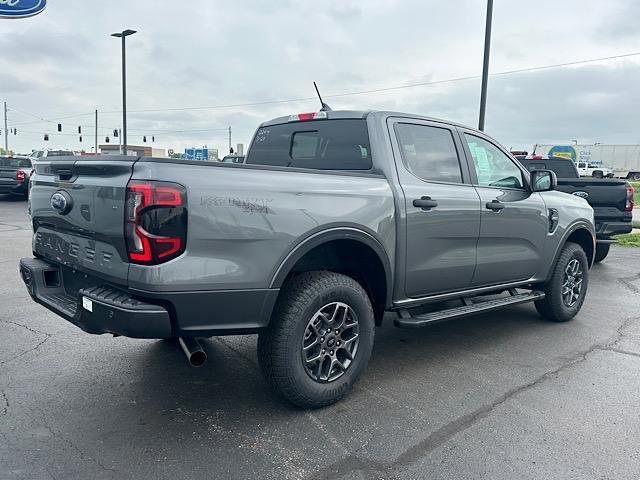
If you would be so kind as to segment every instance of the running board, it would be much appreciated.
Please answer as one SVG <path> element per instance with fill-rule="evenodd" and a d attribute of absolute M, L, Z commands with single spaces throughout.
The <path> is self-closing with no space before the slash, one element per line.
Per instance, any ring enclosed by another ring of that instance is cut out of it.
<path fill-rule="evenodd" d="M 546 296 L 543 292 L 535 291 L 520 294 L 511 289 L 510 296 L 474 303 L 468 298 L 462 299 L 464 305 L 462 306 L 413 316 L 405 309 L 398 311 L 399 318 L 395 319 L 395 326 L 403 328 L 417 328 L 443 321 L 471 315 L 490 311 L 507 306 L 522 304 L 542 299 Z"/>

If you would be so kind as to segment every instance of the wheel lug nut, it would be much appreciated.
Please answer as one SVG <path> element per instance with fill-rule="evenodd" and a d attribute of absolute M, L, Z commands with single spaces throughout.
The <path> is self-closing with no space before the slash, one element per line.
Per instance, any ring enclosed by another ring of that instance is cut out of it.
<path fill-rule="evenodd" d="M 339 342 L 338 340 L 337 345 L 340 346 L 341 344 L 340 340 Z"/>
<path fill-rule="evenodd" d="M 323 342 L 324 342 L 324 337 L 321 337 L 320 341 Z"/>
<path fill-rule="evenodd" d="M 332 349 L 330 352 L 330 355 L 333 355 L 334 353 L 334 352 Z"/>
<path fill-rule="evenodd" d="M 326 349 L 322 349 L 322 352 L 323 354 L 326 353 Z"/>

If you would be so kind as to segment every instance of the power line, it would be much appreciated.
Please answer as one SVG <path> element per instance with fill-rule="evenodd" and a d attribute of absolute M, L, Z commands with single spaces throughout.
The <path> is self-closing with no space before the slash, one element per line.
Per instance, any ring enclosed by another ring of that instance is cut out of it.
<path fill-rule="evenodd" d="M 152 109 L 129 110 L 129 113 L 146 113 L 180 111 L 188 111 L 220 109 L 259 106 L 317 100 L 317 97 L 300 97 L 280 100 L 272 100 L 208 106 Z M 394 86 L 324 95 L 327 98 L 334 98 L 384 92 L 418 87 L 452 83 L 480 79 L 480 74 L 462 77 L 413 83 Z M 640 52 L 623 54 L 547 65 L 522 68 L 492 73 L 489 76 L 501 76 L 536 71 L 572 66 L 638 56 Z M 53 123 L 58 120 L 88 115 L 93 115 L 93 112 L 49 119 L 45 119 L 36 115 L 11 107 L 14 110 L 19 111 L 47 123 Z M 121 110 L 100 111 L 101 114 L 120 114 Z M 17 127 L 21 124 L 13 124 Z"/>
<path fill-rule="evenodd" d="M 40 120 L 36 121 L 23 122 L 12 124 L 15 126 L 34 124 L 45 122 L 48 123 L 56 123 L 57 121 L 72 118 L 94 115 L 94 112 L 83 113 L 79 114 L 68 115 L 59 117 L 46 119 L 36 115 L 14 107 L 8 106 L 8 109 L 34 118 L 38 118 Z"/>
<path fill-rule="evenodd" d="M 143 113 L 176 111 L 199 110 L 232 108 L 273 104 L 290 103 L 304 101 L 317 100 L 317 97 L 302 97 L 282 100 L 273 100 L 257 102 L 210 106 L 194 107 L 182 107 L 159 109 L 129 110 L 129 113 Z M 326 95 L 322 96 L 328 98 L 333 98 L 397 90 L 422 86 L 452 83 L 482 78 L 480 75 L 473 75 L 448 79 L 420 82 L 395 86 Z M 636 56 L 640 55 L 640 52 L 631 53 L 569 62 L 540 66 L 530 67 L 505 71 L 493 73 L 490 76 L 506 75 L 557 68 L 568 66 L 585 64 Z M 122 113 L 118 111 L 104 111 L 103 114 Z"/>
<path fill-rule="evenodd" d="M 148 135 L 156 135 L 171 133 L 205 132 L 206 131 L 227 131 L 228 127 L 224 127 L 222 128 L 188 129 L 189 130 L 157 130 L 152 128 L 142 129 L 129 129 L 130 132 L 138 132 L 145 133 Z M 28 122 L 29 124 L 36 123 L 48 123 L 57 124 L 53 119 L 47 120 L 36 115 L 17 108 L 8 106 L 8 109 L 26 115 L 36 118 L 40 118 L 42 122 Z M 79 127 L 91 130 L 95 128 L 95 125 L 78 125 L 76 124 L 60 123 L 64 126 Z M 112 132 L 115 130 L 109 127 L 108 127 L 98 127 L 98 130 L 102 130 L 104 132 Z M 51 132 L 60 135 L 76 136 L 76 134 L 72 134 L 59 132 Z M 25 130 L 21 130 L 22 132 L 35 133 L 48 133 L 46 132 L 36 132 Z M 11 128 L 22 125 L 19 123 L 11 123 Z"/>
<path fill-rule="evenodd" d="M 182 133 L 199 132 L 204 132 L 221 131 L 228 132 L 228 127 L 226 128 L 219 128 L 203 129 L 163 131 L 159 133 L 153 131 L 143 130 L 138 130 L 141 132 L 146 134 L 146 136 L 155 135 L 156 137 L 165 135 L 166 134 Z M 41 135 L 46 134 L 50 136 L 67 136 L 78 137 L 84 134 L 71 133 L 53 132 L 25 130 L 20 129 L 19 132 L 20 134 L 25 133 Z"/>

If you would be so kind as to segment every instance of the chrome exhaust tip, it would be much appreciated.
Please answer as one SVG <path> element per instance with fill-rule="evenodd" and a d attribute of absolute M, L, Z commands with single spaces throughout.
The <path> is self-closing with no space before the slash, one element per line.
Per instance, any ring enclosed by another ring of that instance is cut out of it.
<path fill-rule="evenodd" d="M 184 338 L 179 336 L 178 341 L 189 362 L 192 367 L 199 367 L 203 365 L 206 361 L 207 355 L 200 344 L 197 339 L 189 337 Z"/>

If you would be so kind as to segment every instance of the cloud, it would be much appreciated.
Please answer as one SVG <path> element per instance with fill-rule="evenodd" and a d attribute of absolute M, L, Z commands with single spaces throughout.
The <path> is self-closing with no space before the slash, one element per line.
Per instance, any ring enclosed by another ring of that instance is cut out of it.
<path fill-rule="evenodd" d="M 15 22 L 0 20 L 0 49 L 3 53 L 3 79 L 1 92 L 11 107 L 48 119 L 86 112 L 90 115 L 63 120 L 65 132 L 93 122 L 90 112 L 100 110 L 101 136 L 120 126 L 120 43 L 108 34 L 128 26 L 140 31 L 127 40 L 129 126 L 132 138 L 156 134 L 156 145 L 180 150 L 186 146 L 207 144 L 226 150 L 228 139 L 224 128 L 232 125 L 234 142 L 248 142 L 255 127 L 263 120 L 319 107 L 311 82 L 317 81 L 324 95 L 481 74 L 485 4 L 474 0 L 451 2 L 416 0 L 329 0 L 325 2 L 242 0 L 190 0 L 188 8 L 179 2 L 113 0 L 104 4 L 82 0 L 52 1 L 44 14 Z M 606 142 L 639 142 L 636 84 L 640 82 L 639 61 L 630 59 L 585 66 L 496 77 L 490 79 L 486 130 L 509 146 L 578 138 Z M 635 22 L 640 4 L 632 0 L 615 0 L 586 9 L 580 0 L 499 3 L 495 4 L 491 70 L 497 71 L 626 53 L 639 44 Z M 398 110 L 436 116 L 476 126 L 479 101 L 479 79 L 464 82 L 326 99 L 333 108 Z M 11 137 L 11 145 L 22 151 L 43 147 L 41 134 L 57 120 L 28 125 L 35 133 Z M 312 100 L 215 109 L 135 113 L 139 110 L 226 105 L 308 97 Z M 52 135 L 51 147 L 81 147 L 75 137 Z M 16 123 L 36 120 L 17 111 L 10 111 L 10 122 Z"/>

